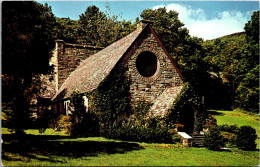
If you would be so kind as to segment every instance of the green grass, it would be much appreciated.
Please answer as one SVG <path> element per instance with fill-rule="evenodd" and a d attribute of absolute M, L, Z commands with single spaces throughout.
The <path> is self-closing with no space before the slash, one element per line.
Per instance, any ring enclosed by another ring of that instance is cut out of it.
<path fill-rule="evenodd" d="M 256 131 L 258 137 L 256 140 L 258 150 L 259 148 L 259 129 L 260 131 L 259 124 L 259 116 L 256 114 L 251 114 L 244 112 L 243 112 L 240 110 L 227 111 L 213 110 L 209 110 L 209 111 L 217 120 L 217 124 L 220 125 L 225 124 L 232 125 L 236 125 L 240 127 L 246 125 L 252 126 Z"/>
<path fill-rule="evenodd" d="M 210 110 L 210 112 L 217 120 L 217 124 L 219 125 L 226 124 L 231 125 L 235 125 L 235 124 L 240 127 L 246 125 L 252 126 L 255 129 L 258 136 L 259 138 L 259 116 L 256 114 L 251 114 L 251 115 L 247 113 L 241 112 L 240 110 L 228 111 Z"/>
<path fill-rule="evenodd" d="M 211 151 L 204 148 L 188 148 L 184 147 L 180 144 L 167 144 L 128 142 L 102 138 L 103 137 L 76 138 L 72 138 L 62 132 L 56 132 L 51 129 L 47 129 L 45 133 L 39 133 L 38 130 L 26 130 L 27 136 L 22 140 L 17 140 L 14 135 L 10 134 L 6 128 L 2 128 L 2 137 L 4 141 L 2 148 L 2 161 L 3 165 L 14 166 L 255 166 L 259 165 L 259 151 L 243 151 L 236 148 L 232 148 L 227 151 Z M 238 126 L 247 125 L 251 125 L 259 131 L 259 127 L 256 122 L 257 117 L 254 115 L 244 115 L 244 113 L 227 111 L 212 111 L 218 120 L 218 124 L 237 124 Z"/>

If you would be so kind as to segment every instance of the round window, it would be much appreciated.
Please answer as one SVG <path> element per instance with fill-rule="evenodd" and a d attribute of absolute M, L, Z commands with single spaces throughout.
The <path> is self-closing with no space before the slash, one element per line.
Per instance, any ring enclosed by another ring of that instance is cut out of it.
<path fill-rule="evenodd" d="M 157 58 L 153 53 L 146 51 L 141 53 L 140 53 L 137 58 L 136 61 L 136 66 L 138 71 L 142 76 L 146 77 L 150 77 L 154 75 L 157 69 Z"/>

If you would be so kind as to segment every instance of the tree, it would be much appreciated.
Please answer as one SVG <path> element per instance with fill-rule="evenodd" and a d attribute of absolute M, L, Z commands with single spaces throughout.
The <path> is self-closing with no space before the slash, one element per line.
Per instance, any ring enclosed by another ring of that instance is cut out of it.
<path fill-rule="evenodd" d="M 259 65 L 253 69 L 248 72 L 245 77 L 240 83 L 236 91 L 236 103 L 237 107 L 241 108 L 248 111 L 255 112 L 255 113 L 259 112 Z"/>
<path fill-rule="evenodd" d="M 248 41 L 249 40 L 253 40 L 255 44 L 256 43 L 259 43 L 259 11 L 255 11 L 251 17 L 251 20 L 248 21 L 248 23 L 246 23 L 244 28 L 246 33 Z"/>
<path fill-rule="evenodd" d="M 126 35 L 132 31 L 133 30 L 133 26 L 131 26 L 131 22 L 127 22 L 124 20 L 121 22 L 117 21 L 118 16 L 111 16 L 99 10 L 99 8 L 95 6 L 89 6 L 84 13 L 80 15 L 79 23 L 80 27 L 79 31 L 80 37 L 79 42 L 92 45 L 101 46 L 105 47 Z M 108 5 L 106 10 L 110 10 Z"/>
<path fill-rule="evenodd" d="M 182 26 L 184 26 L 184 25 L 178 18 L 178 13 L 175 11 L 171 11 L 167 12 L 166 8 L 161 8 L 157 9 L 148 9 L 144 10 L 141 14 L 142 19 L 149 20 L 153 21 L 153 28 L 160 39 L 166 48 L 169 53 L 175 53 L 177 47 L 184 41 L 186 36 L 188 36 L 188 30 Z"/>
<path fill-rule="evenodd" d="M 205 55 L 204 60 L 208 63 L 209 69 L 219 75 L 218 78 L 222 79 L 221 87 L 226 88 L 220 90 L 225 90 L 225 92 L 230 92 L 225 96 L 230 98 L 224 101 L 231 101 L 230 106 L 234 108 L 239 107 L 253 112 L 257 110 L 258 106 L 258 91 L 256 88 L 260 85 L 256 82 L 259 78 L 259 73 L 256 69 L 259 62 L 259 11 L 253 13 L 251 19 L 245 26 L 245 33 L 237 33 L 226 36 L 213 40 L 204 42 Z"/>
<path fill-rule="evenodd" d="M 40 82 L 38 74 L 50 71 L 48 60 L 49 62 L 49 52 L 54 46 L 53 32 L 52 29 L 55 23 L 55 19 L 50 7 L 35 2 L 29 1 L 20 2 L 4 1 L 2 4 L 2 59 L 2 66 L 3 96 L 2 107 L 3 111 L 9 111 L 9 116 L 11 116 L 12 123 L 9 124 L 12 129 L 17 133 L 22 133 L 25 127 L 25 123 L 28 119 L 31 100 L 36 95 L 40 93 L 39 86 Z"/>
<path fill-rule="evenodd" d="M 81 42 L 78 40 L 80 35 L 79 36 L 79 31 L 80 27 L 78 21 L 72 20 L 69 18 L 56 18 L 56 23 L 54 28 L 55 34 L 55 38 L 57 39 L 61 39 L 67 42 L 72 43 L 76 43 Z"/>

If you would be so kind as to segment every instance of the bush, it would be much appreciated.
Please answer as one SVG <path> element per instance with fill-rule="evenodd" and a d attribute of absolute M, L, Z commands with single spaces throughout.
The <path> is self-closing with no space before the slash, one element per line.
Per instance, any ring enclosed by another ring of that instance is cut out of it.
<path fill-rule="evenodd" d="M 250 126 L 244 126 L 240 127 L 239 131 L 238 131 L 236 143 L 238 148 L 244 150 L 254 150 L 256 148 L 256 144 L 255 140 L 257 139 L 256 130 Z"/>
<path fill-rule="evenodd" d="M 237 135 L 233 134 L 234 133 L 225 132 L 221 132 L 221 134 L 224 138 L 225 144 L 229 146 L 234 145 L 235 145 Z"/>
<path fill-rule="evenodd" d="M 224 124 L 222 125 L 218 125 L 218 129 L 221 131 L 223 131 L 231 133 L 237 134 L 239 130 L 239 127 L 236 125 L 230 125 Z"/>
<path fill-rule="evenodd" d="M 58 131 L 65 130 L 67 134 L 68 132 L 69 134 L 69 129 L 68 129 L 70 125 L 70 116 L 65 115 L 61 115 L 57 118 L 59 119 L 53 120 L 52 121 L 51 128 L 52 128 L 56 131 Z"/>
<path fill-rule="evenodd" d="M 163 123 L 163 121 L 158 118 L 151 118 L 147 120 L 146 121 L 146 127 L 145 125 L 135 124 L 128 124 L 124 126 L 120 126 L 116 125 L 114 126 L 110 126 L 109 129 L 103 129 L 101 134 L 105 137 L 109 138 L 122 140 L 127 141 L 145 142 L 150 143 L 154 142 L 157 143 L 172 143 L 172 135 L 170 131 L 170 129 L 167 125 Z"/>
<path fill-rule="evenodd" d="M 181 143 L 182 141 L 182 139 L 180 135 L 176 134 L 175 134 L 173 135 L 172 136 L 172 142 L 175 143 Z"/>
<path fill-rule="evenodd" d="M 203 139 L 203 143 L 208 149 L 213 150 L 220 150 L 220 148 L 224 146 L 225 142 L 224 137 L 223 137 L 218 129 L 219 128 L 211 128 L 209 132 L 205 134 L 205 138 Z"/>

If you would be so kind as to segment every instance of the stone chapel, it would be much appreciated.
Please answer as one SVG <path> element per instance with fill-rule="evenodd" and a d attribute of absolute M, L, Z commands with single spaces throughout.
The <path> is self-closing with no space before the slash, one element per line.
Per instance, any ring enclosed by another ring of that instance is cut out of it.
<path fill-rule="evenodd" d="M 98 88 L 98 87 L 103 80 L 110 75 L 115 68 L 122 67 L 126 69 L 124 75 L 131 80 L 130 89 L 130 100 L 133 101 L 144 99 L 152 104 L 150 110 L 152 114 L 164 116 L 175 100 L 182 89 L 183 77 L 181 73 L 157 36 L 152 27 L 152 21 L 142 20 L 137 24 L 137 29 L 128 35 L 105 48 L 74 44 L 68 44 L 61 40 L 56 40 L 56 48 L 52 51 L 53 55 L 50 62 L 54 67 L 55 74 L 51 76 L 53 81 L 48 82 L 47 89 L 42 96 L 50 99 L 55 103 L 57 112 L 64 113 L 68 110 L 68 100 L 73 92 L 77 90 L 81 93 L 88 92 Z"/>

